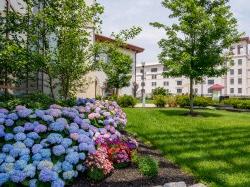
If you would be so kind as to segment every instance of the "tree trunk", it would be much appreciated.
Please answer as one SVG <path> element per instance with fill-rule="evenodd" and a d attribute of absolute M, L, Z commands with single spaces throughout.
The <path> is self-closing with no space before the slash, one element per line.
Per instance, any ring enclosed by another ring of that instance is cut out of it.
<path fill-rule="evenodd" d="M 119 94 L 119 88 L 115 88 L 117 89 L 115 90 L 116 92 L 115 94 L 118 98 Z"/>
<path fill-rule="evenodd" d="M 55 100 L 54 90 L 53 85 L 53 79 L 51 75 L 49 74 L 51 73 L 48 73 L 49 81 L 49 85 L 52 99 Z"/>
<path fill-rule="evenodd" d="M 194 113 L 194 97 L 193 82 L 194 82 L 192 77 L 191 79 L 190 77 L 190 115 L 193 115 Z"/>

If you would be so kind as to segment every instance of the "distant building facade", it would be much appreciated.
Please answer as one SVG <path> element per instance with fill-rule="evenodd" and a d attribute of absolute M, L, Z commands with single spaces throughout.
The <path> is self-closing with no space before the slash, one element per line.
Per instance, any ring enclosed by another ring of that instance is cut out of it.
<path fill-rule="evenodd" d="M 213 91 L 209 88 L 216 84 L 222 85 L 224 87 L 221 94 L 225 96 L 250 96 L 250 37 L 243 37 L 240 42 L 233 45 L 230 49 L 233 53 L 233 57 L 231 61 L 227 62 L 230 68 L 226 75 L 219 77 L 208 78 L 206 77 L 204 78 L 203 83 L 196 83 L 194 86 L 194 90 L 197 95 L 211 96 Z M 152 90 L 158 87 L 163 87 L 171 93 L 175 95 L 180 94 L 185 94 L 189 93 L 189 81 L 186 77 L 170 78 L 165 78 L 161 75 L 165 70 L 163 65 L 158 63 L 150 64 L 146 63 L 144 73 L 145 71 L 145 89 L 146 95 L 151 96 Z M 142 65 L 138 64 L 136 72 L 136 80 L 139 86 L 138 95 L 139 96 L 141 92 L 142 72 Z"/>

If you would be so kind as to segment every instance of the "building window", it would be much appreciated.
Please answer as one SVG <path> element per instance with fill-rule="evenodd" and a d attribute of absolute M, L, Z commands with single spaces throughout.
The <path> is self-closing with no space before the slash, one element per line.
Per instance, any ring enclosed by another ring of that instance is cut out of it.
<path fill-rule="evenodd" d="M 238 75 L 242 75 L 242 69 L 238 69 Z"/>
<path fill-rule="evenodd" d="M 196 89 L 194 90 L 197 95 L 198 92 L 198 88 L 194 88 Z"/>
<path fill-rule="evenodd" d="M 234 60 L 231 60 L 230 63 L 231 66 L 234 66 Z"/>
<path fill-rule="evenodd" d="M 182 85 L 182 81 L 177 81 L 177 85 L 180 86 Z"/>
<path fill-rule="evenodd" d="M 214 80 L 210 79 L 209 81 L 208 79 L 208 84 L 210 85 L 214 84 Z"/>
<path fill-rule="evenodd" d="M 177 89 L 177 93 L 182 93 L 182 89 Z"/>
<path fill-rule="evenodd" d="M 242 78 L 238 78 L 238 84 L 242 84 Z"/>
<path fill-rule="evenodd" d="M 157 68 L 151 68 L 151 72 L 157 72 Z"/>
<path fill-rule="evenodd" d="M 156 82 L 152 82 L 152 86 L 156 87 L 155 86 L 158 84 Z"/>
<path fill-rule="evenodd" d="M 166 72 L 167 70 L 167 68 L 165 67 L 163 67 L 163 72 Z"/>
<path fill-rule="evenodd" d="M 234 94 L 234 88 L 230 88 L 230 93 L 233 94 Z"/>
<path fill-rule="evenodd" d="M 234 70 L 232 69 L 230 69 L 230 75 L 234 75 Z"/>
<path fill-rule="evenodd" d="M 213 90 L 212 89 L 208 89 L 208 93 L 211 94 L 213 93 Z"/>
<path fill-rule="evenodd" d="M 169 82 L 167 81 L 165 81 L 164 84 L 164 86 L 169 86 Z"/>
<path fill-rule="evenodd" d="M 242 94 L 242 88 L 238 88 L 238 93 L 241 94 Z"/>
<path fill-rule="evenodd" d="M 234 79 L 230 79 L 230 84 L 233 85 L 234 85 Z"/>
<path fill-rule="evenodd" d="M 238 54 L 241 54 L 241 49 L 244 47 L 240 45 L 237 46 Z"/>
<path fill-rule="evenodd" d="M 242 59 L 238 59 L 238 65 L 241 66 L 242 64 Z"/>
<path fill-rule="evenodd" d="M 152 79 L 157 79 L 157 75 L 152 75 Z"/>
<path fill-rule="evenodd" d="M 141 68 L 140 73 L 143 73 L 143 69 L 142 70 Z"/>

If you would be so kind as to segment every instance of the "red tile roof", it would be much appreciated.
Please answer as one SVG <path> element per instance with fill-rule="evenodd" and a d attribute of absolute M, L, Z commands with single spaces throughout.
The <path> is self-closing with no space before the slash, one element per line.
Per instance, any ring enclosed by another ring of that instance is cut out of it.
<path fill-rule="evenodd" d="M 131 44 L 126 43 L 123 47 L 123 48 L 131 50 L 137 53 L 142 53 L 144 50 L 145 49 Z M 101 35 L 97 34 L 95 34 L 95 41 L 106 42 L 114 42 L 115 40 L 111 38 Z"/>
<path fill-rule="evenodd" d="M 248 37 L 244 37 L 239 40 L 244 41 L 246 41 L 249 45 L 250 43 L 250 38 Z"/>

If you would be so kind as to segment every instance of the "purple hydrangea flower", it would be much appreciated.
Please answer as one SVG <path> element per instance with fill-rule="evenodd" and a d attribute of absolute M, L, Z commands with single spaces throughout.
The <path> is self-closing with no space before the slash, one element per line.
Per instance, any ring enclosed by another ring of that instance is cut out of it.
<path fill-rule="evenodd" d="M 19 117 L 21 118 L 25 118 L 32 114 L 32 110 L 30 109 L 24 108 L 22 109 L 17 111 Z"/>
<path fill-rule="evenodd" d="M 26 177 L 24 172 L 19 170 L 14 170 L 11 174 L 10 178 L 11 180 L 12 181 L 16 183 L 19 183 L 24 181 Z"/>
<path fill-rule="evenodd" d="M 37 125 L 34 129 L 35 132 L 38 133 L 43 133 L 47 131 L 47 127 L 44 125 L 38 124 L 40 125 Z"/>
<path fill-rule="evenodd" d="M 48 114 L 56 118 L 60 117 L 62 113 L 61 110 L 57 109 L 49 109 L 48 112 Z"/>
<path fill-rule="evenodd" d="M 27 122 L 24 124 L 24 127 L 25 131 L 33 131 L 34 130 L 34 126 L 33 123 Z"/>
<path fill-rule="evenodd" d="M 53 154 L 57 156 L 60 156 L 65 153 L 65 149 L 64 146 L 60 145 L 55 145 L 57 146 L 54 146 L 52 150 L 53 150 Z"/>
<path fill-rule="evenodd" d="M 56 172 L 49 169 L 45 169 L 41 170 L 41 171 L 39 175 L 39 180 L 43 182 L 49 182 L 54 181 L 58 178 L 58 174 Z"/>
<path fill-rule="evenodd" d="M 78 142 L 81 143 L 87 143 L 91 141 L 91 140 L 88 136 L 81 134 L 78 139 Z"/>

